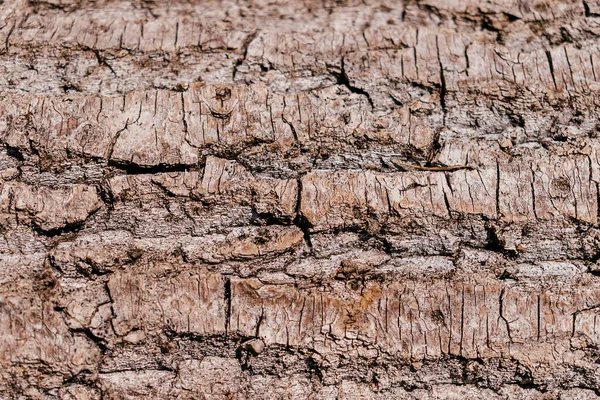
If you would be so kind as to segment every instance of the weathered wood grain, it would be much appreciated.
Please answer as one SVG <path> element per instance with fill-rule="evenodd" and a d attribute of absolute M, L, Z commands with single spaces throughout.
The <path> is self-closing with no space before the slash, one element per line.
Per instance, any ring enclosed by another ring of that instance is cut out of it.
<path fill-rule="evenodd" d="M 598 115 L 600 100 L 600 5 L 594 1 L 439 1 L 174 1 L 6 0 L 0 6 L 0 399 L 478 399 L 591 399 L 600 397 L 600 226 L 600 147 Z"/>

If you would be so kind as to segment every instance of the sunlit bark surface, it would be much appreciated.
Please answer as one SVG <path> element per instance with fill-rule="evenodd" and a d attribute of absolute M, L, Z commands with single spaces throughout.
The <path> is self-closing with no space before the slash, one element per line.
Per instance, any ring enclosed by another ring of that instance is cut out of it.
<path fill-rule="evenodd" d="M 0 399 L 594 399 L 600 396 L 600 242 L 599 215 L 600 153 L 600 2 L 588 1 L 487 0 L 239 1 L 4 0 L 0 12 Z"/>

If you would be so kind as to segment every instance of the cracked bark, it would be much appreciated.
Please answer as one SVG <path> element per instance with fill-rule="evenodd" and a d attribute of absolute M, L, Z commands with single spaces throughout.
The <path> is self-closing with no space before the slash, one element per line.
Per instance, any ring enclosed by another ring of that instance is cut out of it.
<path fill-rule="evenodd" d="M 0 399 L 227 399 L 435 399 L 458 398 L 523 399 L 590 399 L 600 397 L 600 318 L 599 231 L 600 143 L 598 137 L 600 5 L 595 1 L 503 2 L 421 0 L 394 4 L 383 1 L 303 2 L 191 2 L 8 0 L 0 6 L 0 262 Z"/>

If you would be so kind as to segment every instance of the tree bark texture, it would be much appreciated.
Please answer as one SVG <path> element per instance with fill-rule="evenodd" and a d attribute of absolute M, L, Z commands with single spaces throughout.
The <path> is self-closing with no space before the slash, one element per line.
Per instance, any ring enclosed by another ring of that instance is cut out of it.
<path fill-rule="evenodd" d="M 600 120 L 600 3 L 595 0 L 368 0 L 238 1 L 6 0 L 0 6 L 0 399 L 598 399 L 600 394 Z"/>

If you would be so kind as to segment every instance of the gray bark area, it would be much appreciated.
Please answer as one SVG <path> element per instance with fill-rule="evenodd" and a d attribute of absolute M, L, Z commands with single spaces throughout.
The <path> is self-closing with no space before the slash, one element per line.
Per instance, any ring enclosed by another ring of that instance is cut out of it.
<path fill-rule="evenodd" d="M 600 398 L 600 138 L 600 3 L 595 1 L 447 0 L 234 1 L 4 0 L 0 6 L 0 399 L 591 399 Z"/>

